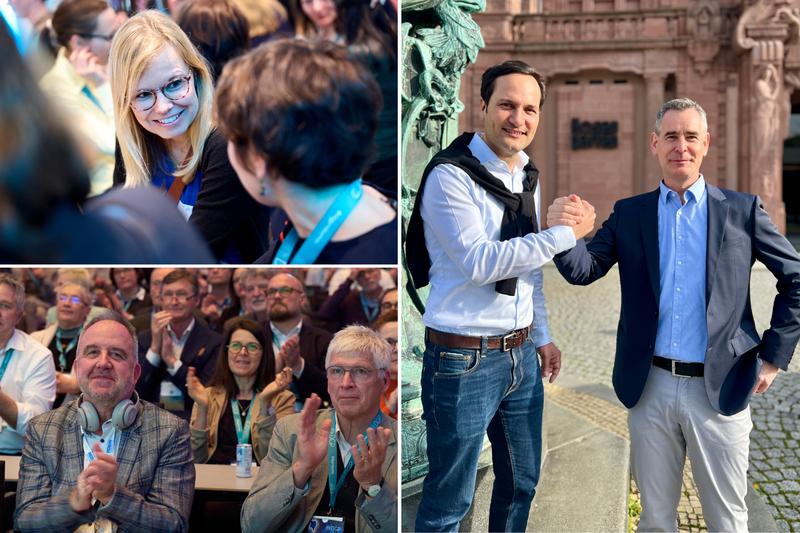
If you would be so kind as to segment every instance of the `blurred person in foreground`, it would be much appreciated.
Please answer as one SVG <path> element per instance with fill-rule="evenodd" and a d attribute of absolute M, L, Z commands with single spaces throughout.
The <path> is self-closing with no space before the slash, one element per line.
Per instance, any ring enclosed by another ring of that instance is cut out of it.
<path fill-rule="evenodd" d="M 271 222 L 282 233 L 273 249 L 258 261 L 280 264 L 397 263 L 397 215 L 387 198 L 370 186 L 362 184 L 361 178 L 372 152 L 381 93 L 365 68 L 348 57 L 347 50 L 332 43 L 295 40 L 280 40 L 268 43 L 228 63 L 218 84 L 215 110 L 220 129 L 227 139 L 229 158 L 245 188 L 260 203 L 281 208 Z"/>
<path fill-rule="evenodd" d="M 73 531 L 186 531 L 194 490 L 195 472 L 192 462 L 188 428 L 185 422 L 147 402 L 138 399 L 133 387 L 141 372 L 138 364 L 135 332 L 128 322 L 116 313 L 110 311 L 87 324 L 80 338 L 75 366 L 82 397 L 34 419 L 28 427 L 20 468 L 15 516 L 15 530 L 24 531 L 66 530 Z"/>
<path fill-rule="evenodd" d="M 389 385 L 386 391 L 381 397 L 381 409 L 384 414 L 397 420 L 398 412 L 398 315 L 396 308 L 394 308 L 382 313 L 375 321 L 372 325 L 372 329 L 376 331 L 392 348 L 391 357 L 391 365 L 389 371 Z"/>
<path fill-rule="evenodd" d="M 211 111 L 214 87 L 208 64 L 178 25 L 163 13 L 149 10 L 137 14 L 122 25 L 112 43 L 110 55 L 112 93 L 119 151 L 115 166 L 114 183 L 129 188 L 154 188 L 163 190 L 172 203 L 206 240 L 217 258 L 239 263 L 253 261 L 263 254 L 269 243 L 267 224 L 269 210 L 255 202 L 243 188 L 228 160 L 225 140 L 213 126 Z M 161 230 L 168 234 L 172 229 L 166 226 Z"/>
<path fill-rule="evenodd" d="M 275 428 L 269 450 L 242 508 L 241 525 L 243 532 L 259 531 L 304 532 L 310 524 L 317 525 L 324 520 L 337 523 L 347 531 L 365 533 L 378 530 L 396 532 L 397 512 L 397 463 L 396 422 L 380 412 L 380 397 L 387 388 L 390 346 L 374 332 L 363 326 L 350 326 L 336 334 L 330 344 L 326 360 L 329 393 L 332 399 L 333 409 L 318 410 L 321 402 L 316 395 L 306 400 L 303 412 L 280 419 Z"/>
<path fill-rule="evenodd" d="M 91 172 L 91 184 L 90 195 L 97 195 L 112 187 L 113 181 L 115 133 L 111 95 L 107 67 L 110 44 L 119 25 L 116 15 L 105 0 L 64 0 L 54 12 L 51 24 L 45 27 L 44 32 L 57 55 L 54 66 L 41 78 L 40 86 L 62 112 L 67 122 L 73 129 Z"/>
<path fill-rule="evenodd" d="M 90 191 L 90 180 L 68 132 L 34 81 L 28 68 L 19 54 L 8 27 L 0 20 L 0 128 L 3 132 L 0 139 L 0 261 L 7 263 L 169 263 L 179 261 L 197 263 L 211 262 L 211 257 L 205 245 L 177 214 L 173 216 L 165 207 L 165 201 L 158 193 L 134 191 L 109 193 L 78 208 Z M 168 235 L 158 229 L 162 227 L 172 228 Z"/>

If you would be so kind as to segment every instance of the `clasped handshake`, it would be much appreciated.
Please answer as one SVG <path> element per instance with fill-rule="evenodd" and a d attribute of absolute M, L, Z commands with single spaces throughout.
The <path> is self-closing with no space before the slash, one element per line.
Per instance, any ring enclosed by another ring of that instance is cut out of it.
<path fill-rule="evenodd" d="M 559 225 L 563 225 L 571 227 L 575 235 L 575 239 L 580 239 L 592 231 L 596 219 L 595 208 L 586 201 L 581 199 L 578 195 L 572 194 L 568 196 L 556 198 L 547 211 L 547 226 L 551 227 Z"/>

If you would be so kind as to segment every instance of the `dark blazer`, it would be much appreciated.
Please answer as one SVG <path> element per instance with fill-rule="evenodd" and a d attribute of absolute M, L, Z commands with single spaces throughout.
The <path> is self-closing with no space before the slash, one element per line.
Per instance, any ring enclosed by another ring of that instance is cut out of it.
<path fill-rule="evenodd" d="M 318 320 L 325 321 L 327 326 L 329 324 L 334 331 L 353 324 L 369 325 L 369 321 L 361 304 L 360 296 L 360 292 L 351 288 L 354 281 L 347 277 L 341 284 L 323 303 L 315 316 Z"/>
<path fill-rule="evenodd" d="M 77 416 L 77 400 L 34 418 L 28 427 L 20 465 L 15 516 L 15 529 L 25 531 L 74 531 L 81 523 L 89 523 L 99 518 L 107 518 L 117 524 L 120 532 L 156 531 L 173 532 L 186 531 L 193 498 L 195 475 L 187 423 L 147 402 L 140 402 L 141 409 L 133 425 L 123 431 L 117 450 L 117 491 L 108 506 L 99 510 L 95 507 L 82 514 L 74 513 L 69 504 L 69 496 L 83 467 L 83 444 Z"/>
<path fill-rule="evenodd" d="M 708 219 L 706 272 L 706 299 L 708 338 L 704 380 L 711 405 L 722 414 L 731 415 L 747 407 L 763 359 L 786 371 L 800 334 L 800 259 L 792 246 L 775 228 L 757 197 L 707 185 Z M 574 248 L 556 257 L 555 264 L 569 283 L 586 285 L 603 276 L 615 263 L 619 263 L 622 304 L 617 336 L 616 356 L 613 373 L 613 386 L 624 406 L 631 407 L 638 403 L 651 367 L 657 330 L 660 287 L 658 226 L 658 190 L 616 202 L 612 213 L 587 246 L 581 239 Z M 750 303 L 749 286 L 751 268 L 755 260 L 762 262 L 778 280 L 770 327 L 760 340 L 754 321 Z"/>
<path fill-rule="evenodd" d="M 174 413 L 188 421 L 194 401 L 188 395 L 186 384 L 187 370 L 190 366 L 196 368 L 196 375 L 204 385 L 208 384 L 215 370 L 215 365 L 223 339 L 220 335 L 213 331 L 202 321 L 196 319 L 195 324 L 187 340 L 181 355 L 182 365 L 173 377 L 167 372 L 165 364 L 161 361 L 158 367 L 154 366 L 147 360 L 146 355 L 152 340 L 152 332 L 148 329 L 138 335 L 139 351 L 139 362 L 142 368 L 142 372 L 139 380 L 136 385 L 136 389 L 142 399 L 158 404 L 159 400 L 161 382 L 168 379 L 181 390 L 184 397 L 184 411 Z"/>
<path fill-rule="evenodd" d="M 195 227 L 206 241 L 217 259 L 222 259 L 232 243 L 241 256 L 240 261 L 244 263 L 252 263 L 270 247 L 269 224 L 270 209 L 257 203 L 243 187 L 229 161 L 227 154 L 227 141 L 217 130 L 213 130 L 207 139 L 203 149 L 203 154 L 198 169 L 202 174 L 202 181 L 196 202 L 189 220 Z M 118 144 L 115 156 L 114 185 L 123 185 L 125 181 L 125 167 Z"/>
<path fill-rule="evenodd" d="M 300 352 L 305 362 L 304 370 L 299 378 L 292 378 L 301 402 L 310 397 L 312 393 L 316 393 L 324 402 L 331 402 L 327 389 L 327 380 L 325 368 L 325 362 L 328 346 L 331 342 L 332 336 L 329 332 L 311 325 L 308 320 L 304 320 L 299 335 Z M 268 322 L 264 324 L 267 346 L 265 355 L 274 357 L 273 340 L 272 332 Z"/>

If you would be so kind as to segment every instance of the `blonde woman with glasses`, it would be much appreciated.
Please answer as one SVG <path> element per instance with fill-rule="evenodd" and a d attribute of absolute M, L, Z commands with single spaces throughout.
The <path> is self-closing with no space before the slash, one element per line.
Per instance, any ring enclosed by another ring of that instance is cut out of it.
<path fill-rule="evenodd" d="M 118 150 L 114 181 L 127 187 L 153 185 L 165 191 L 188 220 L 195 225 L 219 259 L 229 262 L 251 262 L 263 254 L 269 242 L 265 228 L 268 211 L 256 203 L 243 188 L 228 160 L 225 140 L 214 128 L 211 115 L 213 84 L 208 65 L 181 29 L 167 16 L 152 9 L 138 14 L 122 25 L 112 43 L 110 55 L 111 84 L 117 130 Z"/>

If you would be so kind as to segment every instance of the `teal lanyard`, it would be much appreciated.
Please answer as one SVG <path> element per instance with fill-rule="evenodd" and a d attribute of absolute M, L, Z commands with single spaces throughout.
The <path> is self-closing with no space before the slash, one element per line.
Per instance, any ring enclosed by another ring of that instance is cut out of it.
<path fill-rule="evenodd" d="M 366 297 L 363 293 L 359 293 L 359 297 L 361 305 L 368 322 L 372 322 L 377 318 L 380 307 L 379 303 L 376 301 L 374 306 L 370 306 Z"/>
<path fill-rule="evenodd" d="M 359 202 L 363 195 L 362 180 L 358 179 L 340 193 L 294 256 L 291 255 L 298 241 L 297 229 L 293 228 L 284 239 L 273 261 L 274 264 L 312 264 Z"/>
<path fill-rule="evenodd" d="M 240 444 L 244 444 L 249 443 L 251 426 L 251 417 L 253 409 L 253 404 L 255 401 L 255 392 L 253 392 L 253 397 L 247 411 L 244 428 L 241 419 L 241 415 L 238 402 L 234 397 L 230 400 L 237 437 L 237 442 Z"/>
<path fill-rule="evenodd" d="M 2 365 L 0 365 L 0 380 L 1 382 L 5 373 L 13 353 L 13 348 L 8 348 L 5 353 Z"/>
<path fill-rule="evenodd" d="M 329 469 L 328 477 L 330 496 L 330 510 L 334 510 L 336 498 L 347 476 L 354 466 L 354 459 L 352 454 L 341 476 L 337 480 L 337 469 L 338 471 L 337 456 L 338 452 L 336 434 L 336 418 L 335 411 L 332 415 L 332 426 L 329 435 L 328 455 Z M 380 424 L 382 420 L 382 415 L 379 409 L 377 414 L 370 424 L 368 428 L 376 429 Z M 365 443 L 369 444 L 366 432 L 364 433 Z"/>
<path fill-rule="evenodd" d="M 83 438 L 87 448 L 87 457 L 90 462 L 95 460 L 95 456 L 92 450 L 92 447 L 86 436 L 86 433 L 84 433 Z M 110 439 L 109 439 L 104 451 L 107 454 L 113 455 L 114 438 L 113 433 Z"/>
<path fill-rule="evenodd" d="M 77 335 L 69 343 L 65 349 L 63 346 L 61 336 L 61 328 L 57 328 L 56 333 L 56 348 L 59 354 L 59 365 L 62 373 L 67 371 L 67 360 L 65 354 L 69 352 L 77 346 L 78 339 L 82 330 L 82 326 Z"/>
<path fill-rule="evenodd" d="M 106 113 L 99 101 L 96 97 L 91 91 L 88 86 L 84 85 L 81 92 L 96 106 L 104 113 Z"/>

